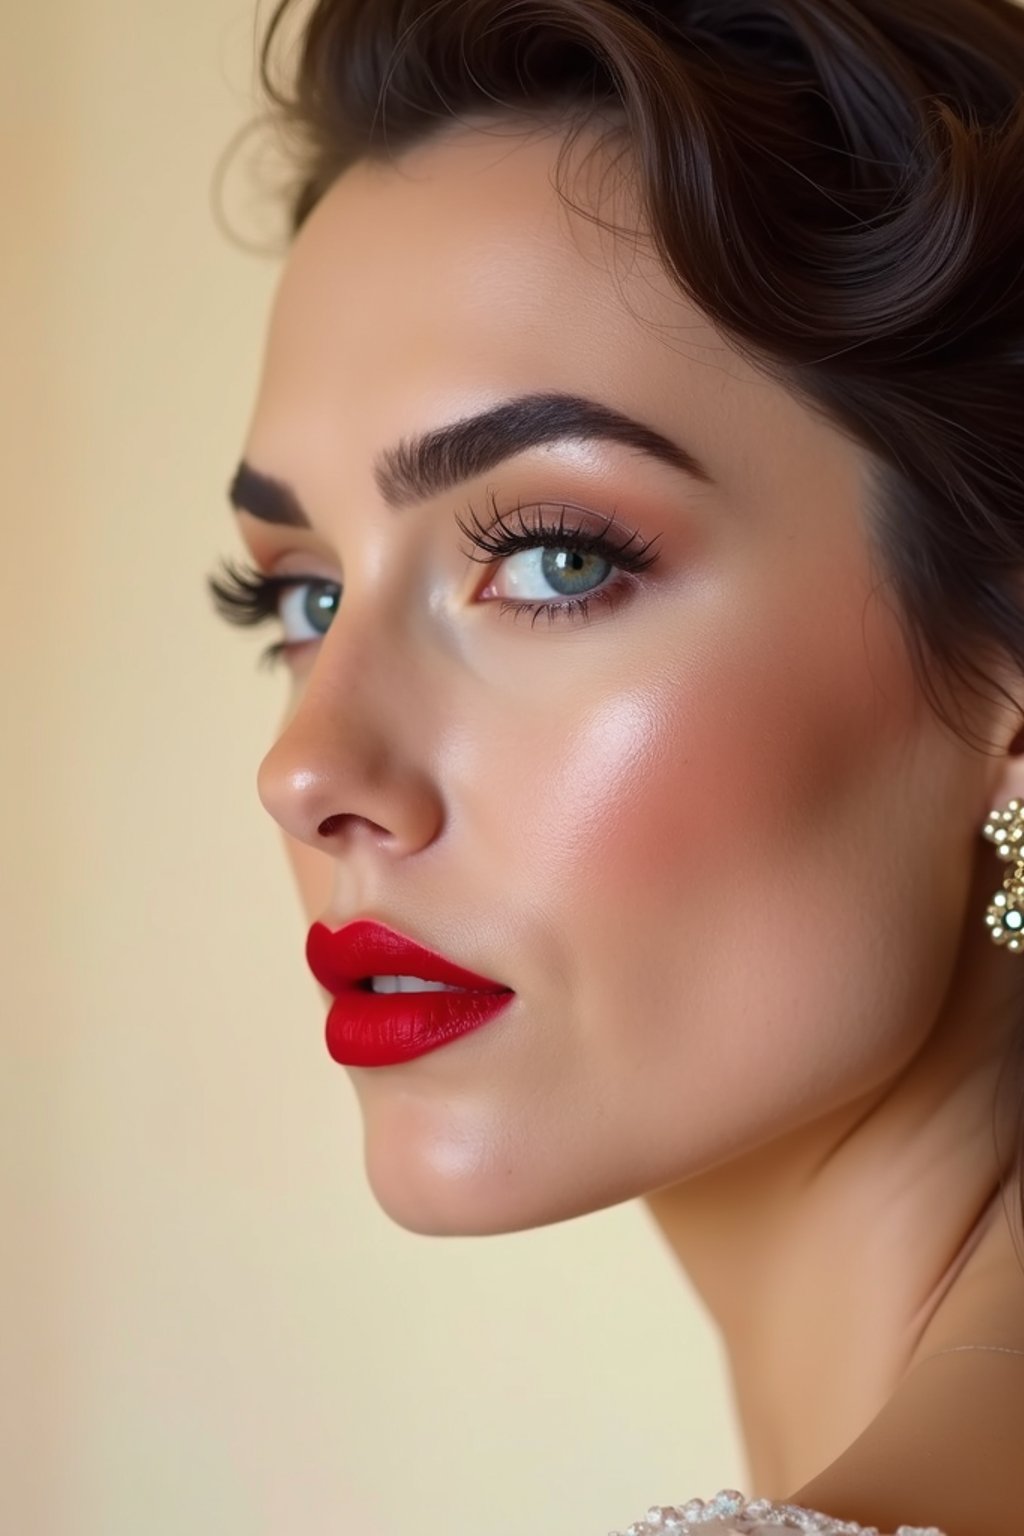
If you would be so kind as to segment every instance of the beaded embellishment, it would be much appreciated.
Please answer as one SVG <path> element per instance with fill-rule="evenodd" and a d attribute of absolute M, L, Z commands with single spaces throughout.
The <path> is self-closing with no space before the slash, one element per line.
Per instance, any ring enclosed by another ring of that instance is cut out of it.
<path fill-rule="evenodd" d="M 681 1506 L 655 1506 L 649 1509 L 645 1519 L 630 1525 L 626 1532 L 610 1531 L 607 1536 L 713 1536 L 714 1522 L 728 1520 L 730 1529 L 753 1536 L 760 1536 L 761 1529 L 812 1533 L 816 1536 L 887 1536 L 876 1527 L 837 1519 L 795 1504 L 773 1502 L 763 1498 L 748 1501 L 742 1493 L 733 1489 L 722 1489 L 708 1503 L 697 1497 Z M 903 1523 L 892 1536 L 947 1536 L 939 1528 L 912 1526 Z"/>
<path fill-rule="evenodd" d="M 1013 798 L 1004 809 L 993 809 L 983 829 L 983 836 L 995 846 L 999 858 L 1013 866 L 1007 873 L 1002 889 L 995 895 L 987 910 L 986 921 L 992 940 L 999 945 L 1004 945 L 1015 954 L 1024 952 L 1024 806 L 1019 798 Z"/>

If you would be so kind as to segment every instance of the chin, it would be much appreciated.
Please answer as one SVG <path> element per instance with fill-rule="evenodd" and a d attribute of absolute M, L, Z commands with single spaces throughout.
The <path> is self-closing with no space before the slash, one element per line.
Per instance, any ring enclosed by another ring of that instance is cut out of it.
<path fill-rule="evenodd" d="M 500 1137 L 446 1138 L 416 1139 L 405 1124 L 399 1137 L 394 1127 L 367 1126 L 364 1137 L 364 1167 L 370 1191 L 383 1212 L 407 1232 L 428 1236 L 487 1236 L 520 1232 L 564 1222 L 623 1203 L 642 1194 L 644 1189 L 617 1183 L 606 1188 L 595 1185 L 592 1168 L 574 1170 L 561 1165 L 561 1179 L 554 1175 L 550 1158 L 516 1167 Z"/>
<path fill-rule="evenodd" d="M 486 1236 L 521 1231 L 562 1219 L 545 1207 L 543 1189 L 529 1188 L 489 1160 L 489 1166 L 481 1166 L 469 1149 L 433 1145 L 430 1149 L 392 1142 L 385 1146 L 382 1139 L 367 1135 L 364 1154 L 365 1171 L 371 1193 L 382 1210 L 395 1224 L 414 1234 L 429 1236 Z"/>

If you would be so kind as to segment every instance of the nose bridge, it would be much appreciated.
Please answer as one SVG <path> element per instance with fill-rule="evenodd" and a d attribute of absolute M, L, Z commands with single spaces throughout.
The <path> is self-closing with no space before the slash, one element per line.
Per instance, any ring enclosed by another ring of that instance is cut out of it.
<path fill-rule="evenodd" d="M 429 715 L 437 719 L 437 677 L 429 687 L 422 673 L 427 647 L 412 641 L 410 614 L 343 600 L 317 651 L 299 698 L 259 766 L 256 783 L 262 804 L 287 832 L 319 847 L 354 817 L 393 833 L 422 820 L 423 798 L 437 799 L 431 772 L 433 745 Z M 436 708 L 425 712 L 422 702 L 429 697 Z"/>

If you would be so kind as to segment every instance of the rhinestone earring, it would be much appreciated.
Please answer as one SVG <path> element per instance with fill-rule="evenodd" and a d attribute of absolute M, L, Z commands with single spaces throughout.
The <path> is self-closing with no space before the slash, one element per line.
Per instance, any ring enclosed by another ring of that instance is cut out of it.
<path fill-rule="evenodd" d="M 1024 952 L 1024 802 L 1016 798 L 1009 801 L 1005 809 L 992 811 L 983 829 L 983 835 L 994 844 L 999 858 L 1014 865 L 1007 873 L 1002 889 L 995 895 L 987 910 L 986 921 L 993 942 L 1006 947 L 1014 954 Z"/>

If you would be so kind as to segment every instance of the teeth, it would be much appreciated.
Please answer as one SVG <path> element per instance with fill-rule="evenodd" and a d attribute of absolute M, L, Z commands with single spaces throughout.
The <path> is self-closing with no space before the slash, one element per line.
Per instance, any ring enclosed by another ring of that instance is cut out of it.
<path fill-rule="evenodd" d="M 375 976 L 370 979 L 370 989 L 376 993 L 418 992 L 437 991 L 465 992 L 471 989 L 452 986 L 415 977 L 405 976 Z"/>

